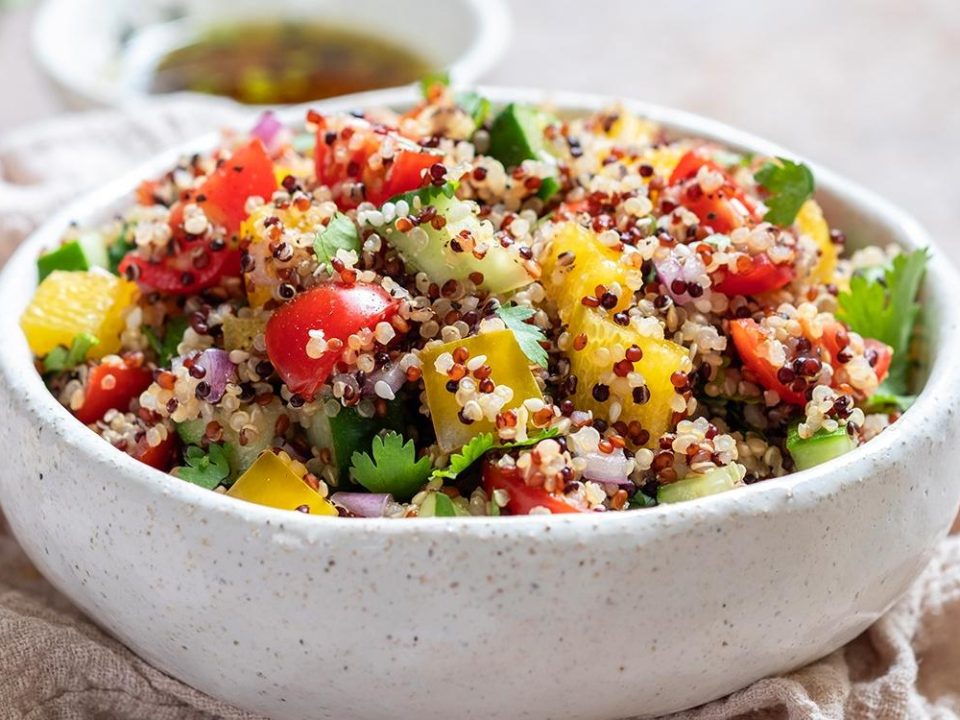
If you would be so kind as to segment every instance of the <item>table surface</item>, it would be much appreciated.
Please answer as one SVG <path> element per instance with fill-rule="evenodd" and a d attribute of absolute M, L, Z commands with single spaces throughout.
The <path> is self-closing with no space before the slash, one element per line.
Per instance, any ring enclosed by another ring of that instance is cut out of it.
<path fill-rule="evenodd" d="M 960 262 L 960 115 L 960 3 L 956 0 L 811 0 L 805 2 L 730 0 L 721 3 L 690 0 L 657 3 L 616 0 L 586 5 L 572 0 L 513 0 L 514 34 L 504 59 L 482 79 L 486 83 L 603 93 L 641 99 L 705 114 L 768 138 L 856 180 L 904 206 L 923 221 L 954 258 Z M 9 129 L 62 111 L 57 96 L 31 62 L 28 35 L 31 11 L 22 7 L 0 13 L 0 136 Z"/>

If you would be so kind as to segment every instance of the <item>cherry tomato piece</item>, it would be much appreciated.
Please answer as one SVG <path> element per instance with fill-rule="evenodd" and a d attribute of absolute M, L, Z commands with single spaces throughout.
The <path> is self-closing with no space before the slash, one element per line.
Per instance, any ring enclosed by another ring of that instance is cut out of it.
<path fill-rule="evenodd" d="M 322 118 L 318 126 L 314 158 L 316 175 L 319 182 L 334 189 L 335 200 L 341 209 L 354 208 L 358 203 L 358 197 L 350 193 L 340 192 L 338 186 L 344 182 L 360 183 L 363 187 L 363 199 L 379 206 L 394 196 L 422 187 L 427 181 L 422 175 L 434 164 L 442 161 L 442 157 L 425 150 L 418 145 L 385 127 L 358 120 L 338 130 L 329 127 Z M 391 161 L 371 164 L 370 159 L 388 142 L 393 145 Z"/>
<path fill-rule="evenodd" d="M 883 382 L 888 375 L 894 352 L 892 347 L 878 340 L 871 338 L 864 338 L 867 359 L 870 361 L 872 356 L 876 357 L 876 361 L 871 363 L 876 374 L 879 382 Z"/>
<path fill-rule="evenodd" d="M 152 383 L 152 374 L 149 369 L 132 360 L 125 360 L 122 365 L 100 364 L 91 368 L 87 377 L 87 383 L 83 404 L 73 413 L 83 424 L 91 424 L 102 419 L 107 411 L 113 409 L 126 413 L 132 400 L 140 395 Z"/>
<path fill-rule="evenodd" d="M 751 258 L 751 268 L 745 272 L 734 273 L 727 271 L 720 281 L 713 284 L 714 289 L 729 296 L 738 295 L 753 295 L 781 288 L 790 282 L 795 276 L 794 268 L 790 265 L 773 263 L 766 254 L 760 254 Z"/>
<path fill-rule="evenodd" d="M 423 174 L 442 159 L 435 155 L 423 152 L 399 151 L 396 155 L 392 165 L 388 170 L 382 193 L 374 196 L 368 194 L 367 199 L 375 205 L 379 205 L 400 194 L 417 189 L 425 184 Z"/>
<path fill-rule="evenodd" d="M 276 310 L 267 323 L 265 334 L 266 347 L 269 359 L 280 376 L 292 391 L 307 398 L 311 398 L 332 372 L 340 355 L 340 351 L 330 350 L 307 353 L 307 346 L 311 339 L 310 331 L 319 331 L 323 333 L 322 341 L 338 340 L 345 344 L 349 336 L 366 328 L 373 329 L 378 323 L 391 317 L 396 311 L 398 302 L 378 285 L 326 283 L 307 290 Z"/>
<path fill-rule="evenodd" d="M 865 351 L 868 361 L 873 358 L 872 366 L 879 382 L 883 382 L 888 374 L 893 355 L 893 349 L 888 345 L 878 340 L 871 338 L 864 338 Z M 835 369 L 843 365 L 838 360 L 838 354 L 847 343 L 842 339 L 848 330 L 839 322 L 834 322 L 826 325 L 823 329 L 823 333 L 820 343 L 823 348 L 829 355 L 831 363 Z"/>
<path fill-rule="evenodd" d="M 144 437 L 138 441 L 129 454 L 137 460 L 158 470 L 169 471 L 173 465 L 177 446 L 177 437 L 171 432 L 157 446 L 150 446 Z"/>
<path fill-rule="evenodd" d="M 210 222 L 225 228 L 230 236 L 236 233 L 247 216 L 246 205 L 248 198 L 256 196 L 268 201 L 277 187 L 273 164 L 260 138 L 251 138 L 247 143 L 239 147 L 209 175 L 197 189 L 186 192 L 171 210 L 170 223 L 175 237 L 183 237 L 183 207 L 189 203 L 195 203 L 202 209 Z"/>
<path fill-rule="evenodd" d="M 712 160 L 706 148 L 700 147 L 689 151 L 683 155 L 671 174 L 669 184 L 680 188 L 680 203 L 697 217 L 702 225 L 709 226 L 717 233 L 727 233 L 736 228 L 757 220 L 754 205 L 736 184 L 729 172 Z M 696 178 L 702 166 L 722 176 L 723 184 L 713 192 L 704 192 Z"/>
<path fill-rule="evenodd" d="M 118 266 L 118 271 L 121 275 L 134 278 L 141 284 L 151 289 L 165 293 L 181 295 L 191 295 L 219 284 L 226 277 L 239 277 L 241 273 L 241 254 L 238 249 L 224 248 L 212 249 L 208 243 L 196 258 L 190 251 L 164 257 L 163 261 L 155 262 L 143 258 L 134 251 L 128 254 Z M 135 266 L 138 270 L 130 271 Z"/>
<path fill-rule="evenodd" d="M 492 497 L 494 490 L 505 490 L 510 498 L 505 508 L 513 515 L 529 514 L 531 510 L 537 507 L 543 507 L 554 513 L 567 513 L 590 512 L 585 508 L 579 507 L 558 496 L 551 494 L 542 487 L 527 485 L 516 468 L 501 468 L 494 460 L 485 459 L 483 470 L 483 484 L 488 495 Z"/>
<path fill-rule="evenodd" d="M 777 376 L 778 369 L 759 353 L 759 347 L 765 338 L 758 323 L 751 318 L 731 320 L 730 325 L 730 332 L 735 346 L 744 366 L 754 373 L 763 387 L 769 390 L 776 391 L 782 400 L 791 404 L 804 406 L 807 401 L 806 394 L 794 390 L 780 381 Z"/>

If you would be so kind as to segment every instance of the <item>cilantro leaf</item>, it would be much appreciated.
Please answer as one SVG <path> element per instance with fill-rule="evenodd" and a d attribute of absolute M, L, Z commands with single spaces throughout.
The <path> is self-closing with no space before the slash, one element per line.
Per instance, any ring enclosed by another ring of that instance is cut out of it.
<path fill-rule="evenodd" d="M 439 70 L 427 74 L 422 77 L 419 82 L 421 92 L 424 98 L 428 98 L 427 97 L 431 88 L 436 85 L 450 86 L 450 76 L 448 70 Z"/>
<path fill-rule="evenodd" d="M 554 437 L 560 434 L 558 428 L 548 428 L 533 436 L 529 436 L 526 440 L 505 442 L 498 446 L 505 449 L 529 447 L 538 443 L 542 440 Z"/>
<path fill-rule="evenodd" d="M 514 334 L 522 350 L 531 362 L 544 367 L 548 365 L 548 354 L 539 343 L 546 339 L 542 330 L 526 321 L 535 315 L 535 310 L 524 306 L 514 305 L 512 306 L 501 306 L 497 311 L 498 316 Z"/>
<path fill-rule="evenodd" d="M 43 362 L 45 372 L 59 372 L 72 369 L 84 362 L 90 349 L 99 343 L 99 339 L 87 333 L 79 333 L 73 340 L 69 349 L 61 345 L 56 347 L 48 353 Z"/>
<path fill-rule="evenodd" d="M 313 246 L 318 262 L 325 263 L 332 273 L 332 260 L 336 255 L 338 250 L 342 249 L 359 253 L 361 249 L 361 243 L 358 230 L 353 220 L 343 213 L 336 212 L 326 227 L 318 231 Z"/>
<path fill-rule="evenodd" d="M 431 474 L 432 464 L 429 457 L 416 458 L 415 446 L 412 440 L 404 441 L 403 436 L 393 431 L 373 439 L 370 453 L 353 452 L 351 460 L 350 475 L 354 481 L 373 493 L 389 493 L 399 500 L 408 500 L 418 492 Z"/>
<path fill-rule="evenodd" d="M 222 445 L 214 443 L 209 445 L 207 452 L 197 446 L 189 446 L 186 450 L 184 458 L 187 466 L 176 467 L 174 471 L 177 477 L 206 489 L 212 490 L 228 477 L 230 471 L 228 462 Z"/>
<path fill-rule="evenodd" d="M 432 477 L 437 478 L 454 479 L 476 462 L 487 452 L 493 449 L 505 449 L 527 447 L 534 445 L 544 439 L 556 436 L 559 431 L 554 428 L 550 428 L 525 440 L 497 444 L 492 433 L 481 433 L 473 437 L 459 452 L 451 456 L 448 468 L 434 470 Z"/>
<path fill-rule="evenodd" d="M 154 330 L 148 326 L 143 326 L 142 331 L 151 347 L 158 356 L 157 363 L 159 367 L 169 367 L 172 358 L 177 355 L 177 348 L 181 341 L 188 325 L 187 317 L 179 316 L 168 320 L 165 326 L 163 338 L 159 338 Z"/>
<path fill-rule="evenodd" d="M 488 451 L 494 448 L 495 444 L 492 433 L 488 432 L 476 435 L 465 445 L 461 449 L 459 453 L 453 454 L 450 458 L 450 462 L 447 468 L 434 471 L 432 477 L 454 479 L 478 460 Z"/>
<path fill-rule="evenodd" d="M 775 225 L 786 227 L 793 223 L 802 205 L 814 195 L 814 178 L 809 168 L 802 163 L 797 163 L 785 158 L 777 157 L 776 162 L 770 161 L 766 162 L 754 177 L 759 184 L 769 191 L 770 195 L 765 202 L 769 209 L 763 219 Z"/>
<path fill-rule="evenodd" d="M 628 505 L 630 509 L 641 509 L 655 506 L 658 504 L 656 499 L 647 495 L 639 489 L 630 500 Z"/>
<path fill-rule="evenodd" d="M 851 278 L 850 288 L 839 295 L 837 317 L 854 331 L 866 338 L 873 338 L 893 347 L 893 357 L 888 376 L 881 389 L 883 395 L 904 395 L 908 392 L 909 349 L 914 327 L 920 308 L 916 300 L 929 254 L 925 248 L 896 256 L 884 272 L 882 280 L 856 275 Z"/>

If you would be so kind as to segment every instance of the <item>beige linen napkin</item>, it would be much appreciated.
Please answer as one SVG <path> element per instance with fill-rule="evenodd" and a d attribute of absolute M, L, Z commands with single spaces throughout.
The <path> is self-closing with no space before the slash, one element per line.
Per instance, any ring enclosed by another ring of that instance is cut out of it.
<path fill-rule="evenodd" d="M 950 536 L 910 591 L 877 623 L 848 646 L 790 675 L 762 680 L 730 697 L 676 716 L 685 720 L 725 720 L 733 718 L 808 718 L 831 720 L 842 718 L 960 718 L 960 536 Z M 0 719 L 107 718 L 162 720 L 252 718 L 155 670 L 98 629 L 38 575 L 8 533 L 0 525 Z M 222 125 L 245 121 L 237 107 L 220 101 L 177 98 L 140 105 L 135 112 L 103 112 L 65 117 L 0 138 L 0 263 L 37 223 L 71 196 L 114 175 L 163 148 Z"/>

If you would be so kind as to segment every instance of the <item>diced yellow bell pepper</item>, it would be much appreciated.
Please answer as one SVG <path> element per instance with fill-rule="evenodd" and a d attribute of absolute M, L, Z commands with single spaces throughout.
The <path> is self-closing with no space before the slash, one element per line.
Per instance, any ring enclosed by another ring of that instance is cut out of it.
<path fill-rule="evenodd" d="M 124 311 L 134 303 L 138 291 L 136 284 L 99 270 L 81 272 L 55 271 L 48 275 L 38 287 L 29 305 L 19 321 L 32 351 L 36 356 L 44 356 L 59 345 L 70 346 L 77 334 L 88 333 L 100 341 L 90 351 L 90 356 L 97 358 L 117 352 L 120 347 L 120 335 L 124 327 Z"/>
<path fill-rule="evenodd" d="M 226 493 L 229 496 L 254 503 L 284 510 L 296 510 L 303 507 L 309 509 L 309 514 L 334 516 L 338 514 L 336 508 L 322 496 L 307 485 L 280 456 L 271 451 L 265 451 L 247 471 L 242 474 Z"/>
<path fill-rule="evenodd" d="M 266 226 L 265 221 L 269 218 L 274 217 L 279 219 L 283 229 L 311 235 L 323 225 L 327 217 L 316 204 L 303 211 L 292 205 L 286 208 L 278 208 L 270 202 L 255 209 L 242 224 L 240 230 L 240 240 L 249 243 L 247 249 L 253 261 L 253 269 L 244 274 L 245 285 L 248 301 L 252 307 L 260 307 L 270 300 L 274 298 L 274 290 L 282 283 L 276 271 L 276 262 L 271 253 L 271 228 L 276 229 L 276 225 Z"/>
<path fill-rule="evenodd" d="M 680 345 L 667 340 L 644 336 L 631 326 L 624 327 L 603 316 L 597 311 L 581 305 L 570 317 L 569 332 L 573 338 L 582 333 L 587 337 L 587 344 L 581 351 L 571 347 L 567 352 L 572 372 L 577 378 L 577 389 L 573 400 L 578 409 L 592 411 L 596 417 L 608 419 L 614 402 L 621 404 L 621 411 L 617 419 L 625 422 L 638 421 L 650 435 L 649 445 L 655 444 L 661 435 L 672 427 L 673 411 L 670 404 L 676 392 L 670 378 L 676 371 L 689 372 L 692 366 L 687 350 Z M 634 344 L 642 351 L 642 358 L 633 363 L 633 370 L 641 374 L 650 398 L 642 403 L 636 403 L 628 378 L 618 376 L 614 371 L 614 365 L 625 358 L 626 351 Z M 599 384 L 605 386 L 607 398 L 599 401 L 593 388 Z"/>
<path fill-rule="evenodd" d="M 619 252 L 603 244 L 594 232 L 574 222 L 567 222 L 558 228 L 540 260 L 542 269 L 541 281 L 550 296 L 555 299 L 564 315 L 564 308 L 580 307 L 582 296 L 593 295 L 598 284 L 609 288 L 616 282 L 620 287 L 618 301 L 613 311 L 618 312 L 630 306 L 633 300 L 633 292 L 629 287 L 631 279 L 635 287 L 642 285 L 642 274 L 640 268 L 633 268 L 624 263 Z M 566 252 L 573 256 L 567 265 L 560 259 Z"/>
<path fill-rule="evenodd" d="M 684 142 L 676 142 L 653 148 L 644 153 L 641 159 L 641 164 L 647 164 L 653 167 L 656 176 L 665 180 L 669 179 L 680 160 L 690 149 L 691 144 Z"/>
<path fill-rule="evenodd" d="M 832 282 L 838 258 L 838 247 L 831 241 L 829 227 L 817 202 L 811 199 L 803 204 L 795 219 L 795 226 L 798 232 L 811 238 L 816 244 L 821 253 L 818 260 L 811 270 L 809 277 L 811 281 L 824 284 Z"/>
<path fill-rule="evenodd" d="M 421 354 L 423 378 L 425 383 L 427 403 L 440 447 L 447 452 L 458 449 L 478 434 L 495 431 L 495 423 L 485 417 L 468 424 L 464 423 L 459 416 L 461 409 L 454 392 L 449 391 L 446 386 L 450 378 L 447 374 L 436 369 L 436 360 L 444 353 L 452 354 L 459 348 L 466 348 L 470 358 L 486 355 L 485 365 L 491 368 L 490 379 L 498 386 L 509 386 L 513 392 L 512 398 L 503 405 L 502 410 L 517 409 L 525 400 L 533 398 L 542 399 L 542 394 L 530 367 L 530 362 L 520 347 L 512 331 L 508 330 L 499 330 L 431 347 Z"/>
<path fill-rule="evenodd" d="M 222 322 L 224 347 L 228 351 L 237 349 L 249 351 L 253 348 L 255 338 L 265 330 L 266 323 L 264 319 L 253 317 L 238 317 L 229 314 Z"/>
<path fill-rule="evenodd" d="M 658 128 L 656 124 L 649 120 L 641 117 L 622 107 L 617 118 L 610 126 L 606 133 L 607 137 L 622 143 L 641 144 L 649 144 L 653 140 Z"/>

